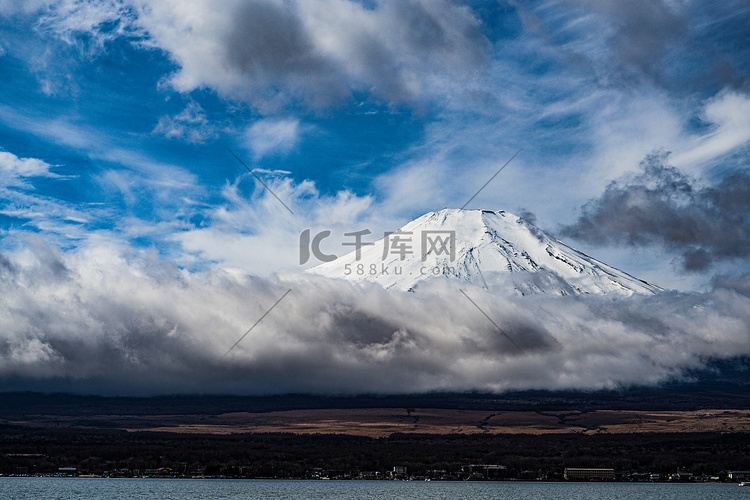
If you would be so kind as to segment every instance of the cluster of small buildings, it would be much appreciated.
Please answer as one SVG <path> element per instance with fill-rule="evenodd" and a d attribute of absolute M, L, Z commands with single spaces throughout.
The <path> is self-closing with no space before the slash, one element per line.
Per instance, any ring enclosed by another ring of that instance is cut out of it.
<path fill-rule="evenodd" d="M 533 480 L 598 481 L 653 482 L 740 482 L 750 480 L 750 471 L 723 471 L 714 475 L 695 475 L 689 472 L 679 471 L 668 474 L 616 471 L 612 468 L 565 468 L 563 473 L 546 473 L 538 471 L 524 471 L 510 475 L 507 467 L 500 465 L 480 464 L 464 465 L 457 471 L 436 470 L 428 470 L 424 473 L 409 474 L 406 466 L 395 466 L 389 471 L 361 471 L 354 473 L 338 470 L 330 470 L 319 468 L 309 470 L 305 477 L 309 479 L 329 479 L 340 480 L 344 479 L 377 480 L 439 480 L 448 481 L 485 480 Z"/>
<path fill-rule="evenodd" d="M 723 471 L 714 475 L 695 475 L 689 472 L 683 471 L 679 471 L 668 474 L 633 472 L 617 472 L 611 468 L 564 468 L 564 480 L 583 481 L 621 481 L 644 482 L 742 482 L 750 479 L 750 471 Z"/>
<path fill-rule="evenodd" d="M 307 479 L 349 479 L 372 480 L 497 480 L 506 479 L 507 467 L 499 465 L 481 464 L 464 465 L 459 470 L 452 472 L 444 470 L 427 470 L 426 473 L 410 474 L 406 466 L 398 465 L 387 471 L 361 471 L 354 473 L 338 470 L 328 470 L 320 468 L 315 468 L 308 471 L 306 475 Z"/>
<path fill-rule="evenodd" d="M 406 466 L 398 465 L 386 471 L 349 471 L 333 469 L 315 468 L 308 470 L 302 479 L 323 480 L 397 480 L 430 481 L 522 480 L 609 481 L 642 482 L 739 482 L 750 481 L 750 471 L 723 471 L 714 475 L 694 475 L 689 472 L 679 471 L 668 474 L 617 471 L 612 468 L 565 468 L 563 472 L 524 471 L 511 473 L 506 466 L 489 464 L 473 464 L 461 466 L 458 470 L 450 471 L 437 469 L 424 471 L 417 473 L 410 473 Z M 96 474 L 74 467 L 60 467 L 56 473 L 32 474 L 48 477 L 104 477 L 177 478 L 245 477 L 243 468 L 238 468 L 239 475 L 205 476 L 202 471 L 188 471 L 185 463 L 179 463 L 175 468 L 165 467 L 154 469 L 118 469 Z M 10 474 L 21 476 L 28 476 L 31 474 Z"/>

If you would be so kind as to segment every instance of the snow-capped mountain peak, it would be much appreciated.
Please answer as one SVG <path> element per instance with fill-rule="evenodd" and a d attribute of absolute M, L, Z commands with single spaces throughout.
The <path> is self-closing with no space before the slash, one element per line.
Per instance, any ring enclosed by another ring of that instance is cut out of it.
<path fill-rule="evenodd" d="M 637 293 L 656 293 L 659 288 L 594 259 L 564 244 L 524 219 L 504 211 L 445 209 L 423 215 L 372 245 L 364 246 L 358 259 L 355 251 L 337 259 L 311 268 L 309 272 L 332 278 L 341 278 L 353 281 L 373 281 L 385 287 L 401 290 L 415 290 L 426 280 L 445 279 L 474 284 L 504 293 L 525 295 L 539 293 L 548 293 L 561 295 L 614 293 L 622 295 Z"/>

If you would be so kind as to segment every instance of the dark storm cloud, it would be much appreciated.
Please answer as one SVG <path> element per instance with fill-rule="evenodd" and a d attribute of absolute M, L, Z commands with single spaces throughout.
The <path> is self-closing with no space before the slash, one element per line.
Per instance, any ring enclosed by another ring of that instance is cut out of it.
<path fill-rule="evenodd" d="M 314 392 L 318 393 L 415 392 L 435 390 L 592 389 L 664 382 L 713 360 L 750 354 L 750 286 L 747 278 L 717 278 L 713 291 L 703 294 L 666 293 L 617 299 L 592 296 L 544 297 L 503 297 L 478 288 L 465 288 L 475 301 L 519 347 L 514 346 L 460 291 L 442 280 L 426 284 L 416 293 L 403 293 L 311 276 L 291 276 L 269 280 L 225 272 L 189 273 L 164 262 L 106 248 L 90 248 L 49 259 L 43 251 L 11 253 L 5 257 L 15 272 L 0 275 L 0 390 L 68 391 L 113 394 Z M 289 288 L 293 291 L 226 357 L 226 350 Z M 58 273 L 60 259 L 67 272 Z"/>
<path fill-rule="evenodd" d="M 668 163 L 668 153 L 650 154 L 641 164 L 642 172 L 636 176 L 618 180 L 609 184 L 602 195 L 584 205 L 581 216 L 574 224 L 563 228 L 563 235 L 598 245 L 621 244 L 633 246 L 661 245 L 681 253 L 684 269 L 690 271 L 702 271 L 719 261 L 731 259 L 746 259 L 750 257 L 750 177 L 744 172 L 736 172 L 722 178 L 714 187 L 699 187 L 695 181 Z"/>
<path fill-rule="evenodd" d="M 312 100 L 320 104 L 330 104 L 348 93 L 348 89 L 338 77 L 338 68 L 317 52 L 313 41 L 297 15 L 283 5 L 261 0 L 256 2 L 249 2 L 238 7 L 231 26 L 225 37 L 224 47 L 227 64 L 246 77 L 256 86 L 272 88 L 279 82 L 296 89 L 304 87 Z"/>

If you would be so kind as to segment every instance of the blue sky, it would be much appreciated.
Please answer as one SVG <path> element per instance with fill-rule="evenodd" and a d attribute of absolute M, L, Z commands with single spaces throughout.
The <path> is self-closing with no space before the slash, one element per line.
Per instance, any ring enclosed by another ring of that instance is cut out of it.
<path fill-rule="evenodd" d="M 716 274 L 745 272 L 748 257 L 740 252 L 686 273 L 679 259 L 686 246 L 714 249 L 706 243 L 668 241 L 653 235 L 655 230 L 633 226 L 631 232 L 652 231 L 637 244 L 612 236 L 604 241 L 565 226 L 576 225 L 585 203 L 598 199 L 612 180 L 627 184 L 642 169 L 641 162 L 655 150 L 672 153 L 666 161 L 688 177 L 696 190 L 718 186 L 730 174 L 747 172 L 747 145 L 750 139 L 750 5 L 746 2 L 617 1 L 480 2 L 295 0 L 296 1 L 38 0 L 0 3 L 0 163 L 4 187 L 0 212 L 4 249 L 21 249 L 32 234 L 64 253 L 106 244 L 130 252 L 153 252 L 185 269 L 238 268 L 261 276 L 295 266 L 298 233 L 305 227 L 391 230 L 430 210 L 461 206 L 520 147 L 523 153 L 472 202 L 472 207 L 532 212 L 541 228 L 578 237 L 569 243 L 605 261 L 666 287 L 688 289 L 704 286 Z M 291 217 L 228 152 L 233 149 L 295 210 Z"/>

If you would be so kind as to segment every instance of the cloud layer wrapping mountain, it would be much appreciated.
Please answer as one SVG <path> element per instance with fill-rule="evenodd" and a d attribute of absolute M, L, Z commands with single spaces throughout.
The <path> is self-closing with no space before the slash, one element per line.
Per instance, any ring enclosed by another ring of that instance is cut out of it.
<path fill-rule="evenodd" d="M 464 292 L 512 338 L 513 344 L 449 282 L 426 283 L 417 294 L 386 291 L 377 285 L 363 286 L 311 276 L 292 275 L 268 280 L 232 272 L 188 273 L 151 256 L 102 247 L 61 254 L 37 239 L 16 253 L 4 255 L 0 266 L 0 389 L 52 390 L 114 394 L 315 392 L 320 393 L 402 392 L 438 390 L 589 389 L 664 382 L 705 364 L 708 360 L 750 354 L 750 278 L 717 280 L 711 292 L 686 294 L 669 292 L 614 301 L 605 297 L 501 297 L 477 287 L 464 287 Z M 225 358 L 221 358 L 237 340 L 289 288 L 292 292 Z"/>

